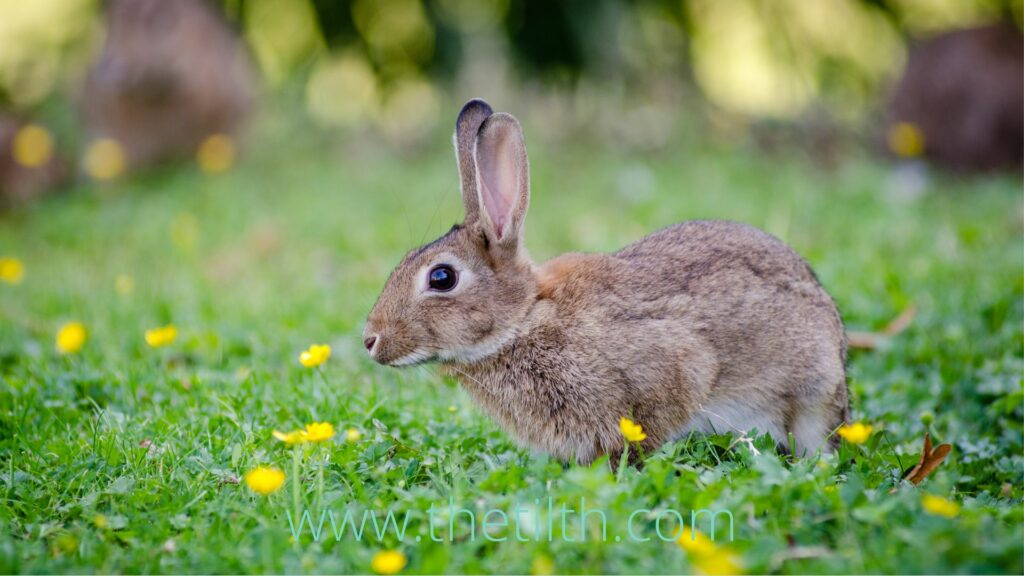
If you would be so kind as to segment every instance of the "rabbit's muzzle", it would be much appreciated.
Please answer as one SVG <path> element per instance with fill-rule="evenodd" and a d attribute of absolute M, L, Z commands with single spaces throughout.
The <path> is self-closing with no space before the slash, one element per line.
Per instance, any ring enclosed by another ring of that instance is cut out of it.
<path fill-rule="evenodd" d="M 396 332 L 400 331 L 382 329 L 375 322 L 369 320 L 364 330 L 363 339 L 364 346 L 373 360 L 382 365 L 397 366 L 403 366 L 422 363 L 431 359 L 433 355 L 425 349 L 419 348 L 411 343 L 411 339 L 399 337 Z"/>

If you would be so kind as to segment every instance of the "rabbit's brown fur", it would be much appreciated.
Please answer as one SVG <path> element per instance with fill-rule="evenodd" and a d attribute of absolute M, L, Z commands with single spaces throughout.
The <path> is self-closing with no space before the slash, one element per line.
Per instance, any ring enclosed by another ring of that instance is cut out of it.
<path fill-rule="evenodd" d="M 618 424 L 623 415 L 641 424 L 647 435 L 643 448 L 650 450 L 689 431 L 746 431 L 752 428 L 769 433 L 785 448 L 792 432 L 798 453 L 831 448 L 825 439 L 847 416 L 844 331 L 837 309 L 804 260 L 774 237 L 746 225 L 721 221 L 694 221 L 665 228 L 613 254 L 566 254 L 536 267 L 522 246 L 522 225 L 529 198 L 528 165 L 519 124 L 508 114 L 493 114 L 484 102 L 472 101 L 463 109 L 455 134 L 467 220 L 434 242 L 410 252 L 393 272 L 369 317 L 365 333 L 370 354 L 381 364 L 402 365 L 439 360 L 487 412 L 522 442 L 561 458 L 589 462 L 602 455 L 620 453 L 625 443 Z M 456 270 L 460 280 L 449 293 L 429 289 L 426 275 L 440 263 Z"/>

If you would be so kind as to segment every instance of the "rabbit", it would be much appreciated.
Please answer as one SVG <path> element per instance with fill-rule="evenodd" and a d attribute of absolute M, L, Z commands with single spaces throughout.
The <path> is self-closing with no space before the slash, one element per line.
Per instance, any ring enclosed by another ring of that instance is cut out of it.
<path fill-rule="evenodd" d="M 239 138 L 253 113 L 258 95 L 258 78 L 247 48 L 214 4 L 206 0 L 110 0 L 106 12 L 106 37 L 102 51 L 87 75 L 81 95 L 81 110 L 90 138 L 113 138 L 122 144 L 130 169 L 142 169 L 192 158 L 204 138 L 220 133 Z"/>
<path fill-rule="evenodd" d="M 619 422 L 624 416 L 641 425 L 646 436 L 640 446 L 646 453 L 691 432 L 757 432 L 770 434 L 783 451 L 795 450 L 798 455 L 834 449 L 834 430 L 848 418 L 845 332 L 836 306 L 806 262 L 778 239 L 748 225 L 724 221 L 691 221 L 664 228 L 612 254 L 568 253 L 538 265 L 531 261 L 523 242 L 523 227 L 530 196 L 528 159 L 520 123 L 510 114 L 494 112 L 483 100 L 471 100 L 457 117 L 454 141 L 466 219 L 437 240 L 408 252 L 392 273 L 367 318 L 363 343 L 375 362 L 392 367 L 437 362 L 465 388 L 474 400 L 520 443 L 568 462 L 587 464 L 606 454 L 616 463 L 626 444 Z"/>
<path fill-rule="evenodd" d="M 888 105 L 887 129 L 899 123 L 908 123 L 918 127 L 923 138 L 923 155 L 934 164 L 954 172 L 973 173 L 1003 170 L 1020 172 L 1024 166 L 1024 71 L 1024 36 L 1015 24 L 1006 21 L 984 26 L 949 31 L 911 46 L 905 69 L 895 86 Z"/>

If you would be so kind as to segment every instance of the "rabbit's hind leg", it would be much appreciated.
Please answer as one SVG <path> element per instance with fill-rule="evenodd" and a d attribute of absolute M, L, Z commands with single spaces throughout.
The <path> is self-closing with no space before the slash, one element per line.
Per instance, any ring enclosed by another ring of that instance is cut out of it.
<path fill-rule="evenodd" d="M 825 405 L 801 406 L 792 421 L 790 431 L 795 442 L 795 456 L 802 457 L 811 456 L 819 449 L 824 453 L 831 453 L 834 448 L 831 442 L 826 441 L 829 434 L 834 428 L 833 423 L 835 419 L 829 406 Z"/>

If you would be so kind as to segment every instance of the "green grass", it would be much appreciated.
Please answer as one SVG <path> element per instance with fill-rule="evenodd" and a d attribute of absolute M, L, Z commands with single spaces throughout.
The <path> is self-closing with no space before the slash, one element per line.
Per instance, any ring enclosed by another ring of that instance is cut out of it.
<path fill-rule="evenodd" d="M 878 329 L 912 303 L 920 310 L 912 325 L 883 350 L 851 353 L 849 372 L 854 417 L 875 426 L 870 441 L 826 458 L 787 459 L 759 438 L 754 447 L 727 437 L 692 438 L 671 444 L 615 477 L 604 460 L 588 468 L 562 464 L 520 448 L 474 407 L 466 394 L 431 368 L 389 369 L 370 363 L 360 343 L 362 323 L 388 273 L 405 250 L 438 234 L 460 218 L 455 169 L 446 134 L 438 134 L 431 153 L 419 156 L 303 135 L 258 142 L 235 172 L 210 178 L 187 167 L 105 187 L 86 186 L 0 220 L 0 254 L 23 259 L 27 275 L 19 286 L 0 285 L 0 572 L 367 572 L 377 550 L 399 548 L 409 557 L 407 572 L 686 572 L 698 563 L 676 544 L 656 539 L 652 512 L 633 524 L 650 542 L 613 541 L 636 509 L 729 509 L 735 518 L 735 540 L 721 548 L 750 572 L 1023 572 L 1024 550 L 1022 405 L 1024 252 L 1021 186 L 1018 179 L 939 180 L 919 199 L 896 200 L 886 191 L 892 169 L 869 159 L 851 158 L 835 172 L 823 172 L 792 156 L 765 157 L 751 150 L 690 145 L 652 156 L 533 141 L 527 121 L 534 185 L 526 242 L 537 261 L 570 250 L 610 250 L 674 221 L 723 217 L 755 224 L 785 239 L 809 259 L 852 329 Z M 292 450 L 271 438 L 271 430 L 292 430 L 312 421 L 332 421 L 340 435 L 305 454 L 300 497 L 312 506 L 322 486 L 322 503 L 338 513 L 374 508 L 414 512 L 454 500 L 465 509 L 509 509 L 547 499 L 605 511 L 610 541 L 571 542 L 555 540 L 489 542 L 478 532 L 471 538 L 461 517 L 454 543 L 415 542 L 424 515 L 417 516 L 404 543 L 394 537 L 290 542 L 286 512 L 292 509 Z M 946 463 L 918 488 L 899 481 L 917 459 L 925 430 L 954 447 Z M 290 475 L 282 490 L 264 499 L 237 479 L 257 464 L 275 464 Z M 54 333 L 68 319 L 85 323 L 90 339 L 79 355 L 61 356 L 54 351 Z M 315 341 L 332 344 L 333 355 L 320 371 L 300 367 L 297 354 Z M 147 348 L 142 332 L 167 322 L 179 326 L 179 339 L 167 349 Z M 924 494 L 936 494 L 962 505 L 954 519 L 922 510 Z M 113 289 L 119 274 L 132 276 L 136 290 L 126 297 Z M 360 442 L 346 442 L 341 431 L 353 427 L 364 433 Z"/>

